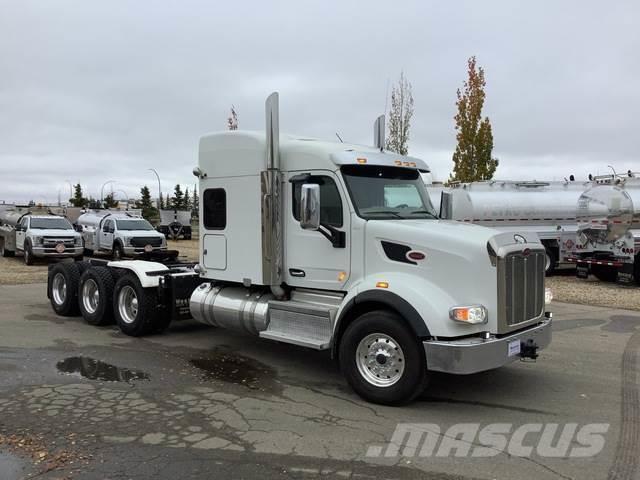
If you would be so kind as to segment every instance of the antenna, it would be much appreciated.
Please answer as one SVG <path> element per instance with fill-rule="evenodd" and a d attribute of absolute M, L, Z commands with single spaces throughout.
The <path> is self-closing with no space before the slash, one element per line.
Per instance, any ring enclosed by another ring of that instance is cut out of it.
<path fill-rule="evenodd" d="M 341 143 L 344 143 L 343 140 L 338 133 L 337 131 L 335 134 L 337 138 L 338 138 Z"/>

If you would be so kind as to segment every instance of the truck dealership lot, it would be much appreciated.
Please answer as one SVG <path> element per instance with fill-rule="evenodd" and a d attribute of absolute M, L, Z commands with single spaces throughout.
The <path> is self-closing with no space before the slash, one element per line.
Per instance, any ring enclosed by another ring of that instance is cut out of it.
<path fill-rule="evenodd" d="M 0 371 L 11 374 L 0 376 L 0 451 L 12 461 L 23 462 L 19 475 L 52 469 L 40 478 L 178 478 L 210 476 L 305 478 L 323 474 L 343 477 L 382 478 L 505 478 L 603 478 L 615 470 L 623 478 L 631 478 L 638 466 L 638 401 L 637 354 L 640 343 L 640 315 L 627 311 L 554 303 L 554 340 L 549 349 L 542 351 L 537 364 L 519 362 L 498 370 L 469 376 L 434 375 L 427 394 L 408 406 L 397 408 L 378 406 L 361 401 L 348 387 L 326 352 L 315 352 L 200 325 L 191 321 L 174 324 L 164 335 L 136 339 L 124 336 L 113 326 L 98 328 L 86 325 L 80 317 L 64 318 L 55 316 L 47 302 L 44 284 L 0 286 Z M 399 424 L 436 424 L 442 432 L 456 424 L 512 424 L 514 428 L 529 424 L 608 424 L 601 453 L 588 458 L 556 458 L 534 454 L 524 459 L 501 451 L 488 458 L 407 455 L 384 456 L 389 442 Z"/>

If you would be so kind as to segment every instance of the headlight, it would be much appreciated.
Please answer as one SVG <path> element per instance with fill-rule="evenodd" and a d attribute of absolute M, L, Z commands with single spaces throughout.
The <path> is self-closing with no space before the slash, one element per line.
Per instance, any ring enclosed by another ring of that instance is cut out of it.
<path fill-rule="evenodd" d="M 167 245 L 166 237 L 162 236 L 161 241 L 161 246 L 163 246 L 163 247 Z"/>
<path fill-rule="evenodd" d="M 472 305 L 468 306 L 464 306 L 454 307 L 450 309 L 449 314 L 450 319 L 454 321 L 470 324 L 478 324 L 487 323 L 488 319 L 488 313 L 486 308 L 481 305 Z"/>
<path fill-rule="evenodd" d="M 74 242 L 76 246 L 81 246 L 82 244 L 82 237 L 80 236 L 76 236 Z"/>
<path fill-rule="evenodd" d="M 132 238 L 130 237 L 123 237 L 123 241 L 124 245 L 128 245 L 127 246 L 131 245 L 131 242 Z"/>
<path fill-rule="evenodd" d="M 545 304 L 550 304 L 553 299 L 553 294 L 551 289 L 549 288 L 545 288 Z"/>
<path fill-rule="evenodd" d="M 33 242 L 38 245 L 43 245 L 44 241 L 44 238 L 40 236 L 35 236 L 37 237 L 33 237 Z"/>

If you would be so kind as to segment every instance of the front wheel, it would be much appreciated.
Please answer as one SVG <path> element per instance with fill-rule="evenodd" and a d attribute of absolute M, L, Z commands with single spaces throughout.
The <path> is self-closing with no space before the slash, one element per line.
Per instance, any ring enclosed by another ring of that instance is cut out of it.
<path fill-rule="evenodd" d="M 25 242 L 24 253 L 23 252 L 24 257 L 24 261 L 27 266 L 31 266 L 34 262 L 34 258 L 31 243 L 29 242 Z"/>
<path fill-rule="evenodd" d="M 545 272 L 546 276 L 552 276 L 555 272 L 557 264 L 557 260 L 555 252 L 549 247 L 545 247 Z"/>
<path fill-rule="evenodd" d="M 113 309 L 116 321 L 121 331 L 127 335 L 138 337 L 153 333 L 158 333 L 166 329 L 169 325 L 171 317 L 164 307 L 160 306 L 156 290 L 152 288 L 143 288 L 138 280 L 134 275 L 126 274 L 117 281 L 114 291 L 113 304 Z"/>
<path fill-rule="evenodd" d="M 122 260 L 124 257 L 124 250 L 121 244 L 119 243 L 115 243 L 113 247 L 113 259 L 117 261 Z"/>
<path fill-rule="evenodd" d="M 342 371 L 349 384 L 361 397 L 370 402 L 388 405 L 398 405 L 410 402 L 425 390 L 428 378 L 425 355 L 422 345 L 400 316 L 390 311 L 379 310 L 366 313 L 349 325 L 341 339 L 339 347 L 339 358 Z"/>

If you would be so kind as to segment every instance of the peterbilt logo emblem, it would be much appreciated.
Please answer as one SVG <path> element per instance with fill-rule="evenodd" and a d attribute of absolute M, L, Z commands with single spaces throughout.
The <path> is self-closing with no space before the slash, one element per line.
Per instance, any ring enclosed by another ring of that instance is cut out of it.
<path fill-rule="evenodd" d="M 514 234 L 514 237 L 513 237 L 516 243 L 518 243 L 522 244 L 526 243 L 526 240 L 522 235 L 518 234 Z"/>

